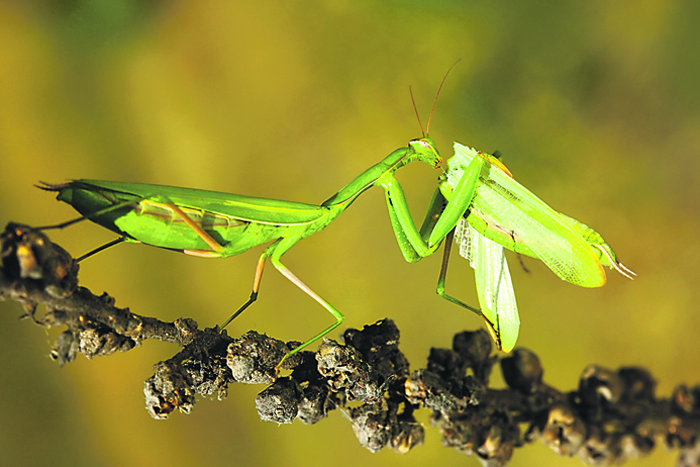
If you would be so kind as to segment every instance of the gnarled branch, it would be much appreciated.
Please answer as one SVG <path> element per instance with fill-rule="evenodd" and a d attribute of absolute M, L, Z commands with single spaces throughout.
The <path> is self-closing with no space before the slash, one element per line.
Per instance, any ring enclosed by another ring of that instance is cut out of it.
<path fill-rule="evenodd" d="M 655 381 L 644 368 L 626 367 L 612 370 L 592 365 L 583 370 L 577 390 L 562 392 L 543 382 L 543 370 L 536 354 L 521 347 L 503 359 L 492 355 L 491 338 L 483 331 L 457 333 L 451 349 L 432 348 L 426 368 L 410 372 L 409 363 L 399 349 L 399 331 L 389 318 L 360 330 L 346 329 L 342 345 L 326 338 L 316 352 L 302 351 L 283 363 L 292 374 L 279 378 L 274 367 L 297 342 L 286 343 L 251 331 L 235 340 L 217 328 L 200 330 L 193 319 L 183 318 L 171 323 L 132 313 L 126 308 L 117 308 L 109 295 L 96 296 L 78 284 L 78 266 L 70 255 L 41 232 L 12 222 L 2 235 L 2 267 L 0 271 L 0 298 L 10 298 L 22 304 L 28 317 L 43 327 L 66 326 L 66 330 L 58 337 L 51 354 L 61 365 L 72 361 L 79 352 L 89 358 L 134 349 L 145 339 L 158 339 L 184 347 L 175 356 L 156 365 L 154 374 L 145 383 L 146 406 L 153 418 L 164 419 L 176 409 L 189 414 L 194 404 L 196 394 L 226 396 L 227 386 L 234 382 L 270 385 L 255 398 L 261 419 L 290 424 L 296 417 L 308 425 L 319 421 L 335 408 L 345 410 L 362 445 L 374 452 L 388 445 L 402 454 L 423 441 L 424 427 L 412 416 L 421 406 L 431 410 L 431 423 L 441 431 L 444 444 L 479 458 L 485 466 L 506 466 L 516 448 L 539 439 L 560 455 L 577 455 L 585 464 L 610 465 L 648 454 L 660 440 L 680 451 L 679 466 L 700 466 L 700 387 L 677 386 L 670 400 L 655 397 Z M 490 371 L 499 362 L 508 388 L 489 388 Z M 38 304 L 45 304 L 47 311 L 40 319 L 35 315 Z"/>

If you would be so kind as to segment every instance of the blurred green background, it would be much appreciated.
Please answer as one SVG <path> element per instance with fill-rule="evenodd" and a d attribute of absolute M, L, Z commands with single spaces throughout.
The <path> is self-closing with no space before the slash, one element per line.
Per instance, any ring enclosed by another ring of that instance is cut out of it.
<path fill-rule="evenodd" d="M 573 389 L 585 365 L 644 365 L 658 380 L 657 394 L 669 396 L 675 384 L 700 382 L 697 305 L 700 270 L 700 182 L 699 3 L 694 1 L 587 2 L 401 1 L 326 0 L 301 2 L 64 0 L 51 2 L 0 2 L 0 221 L 45 225 L 74 217 L 72 209 L 31 186 L 40 180 L 57 183 L 73 177 L 178 185 L 314 203 L 322 202 L 359 173 L 420 133 L 407 92 L 411 84 L 424 121 L 443 75 L 456 59 L 463 59 L 448 78 L 435 111 L 431 135 L 448 158 L 453 139 L 489 152 L 499 148 L 515 178 L 556 208 L 596 228 L 639 277 L 633 283 L 611 271 L 607 286 L 592 291 L 565 284 L 534 259 L 527 262 L 529 275 L 510 261 L 522 322 L 519 344 L 535 351 L 543 361 L 546 381 L 564 390 Z M 358 446 L 348 421 L 337 411 L 316 426 L 264 424 L 257 417 L 253 398 L 262 386 L 233 385 L 225 402 L 201 400 L 190 415 L 175 414 L 167 421 L 153 421 L 145 411 L 141 385 L 151 374 L 151 365 L 178 352 L 174 346 L 150 340 L 136 351 L 88 361 L 83 357 L 61 369 L 47 357 L 54 334 L 16 319 L 22 312 L 16 303 L 0 303 L 0 401 L 0 465 L 287 465 L 479 465 L 477 460 L 441 446 L 438 431 L 426 426 L 426 443 L 403 457 L 387 449 L 375 455 Z M 411 266 L 404 262 L 393 237 L 382 191 L 373 188 L 326 230 L 297 245 L 285 257 L 287 266 L 347 315 L 346 326 L 360 327 L 389 315 L 402 331 L 402 348 L 415 368 L 423 367 L 430 346 L 449 347 L 454 332 L 481 327 L 479 320 L 434 295 L 440 255 Z M 105 290 L 134 312 L 169 320 L 188 315 L 207 327 L 220 322 L 249 296 L 258 249 L 229 260 L 205 260 L 130 244 L 107 251 L 81 265 L 81 283 L 97 294 Z M 252 329 L 285 339 L 304 339 L 330 322 L 330 317 L 271 268 L 264 279 L 260 301 L 228 329 L 233 336 Z M 416 218 L 422 219 L 438 173 L 416 163 L 398 173 Z M 76 256 L 114 238 L 109 232 L 87 222 L 50 236 Z M 516 451 L 512 466 L 581 465 L 577 460 L 559 458 L 540 443 Z M 466 263 L 455 256 L 448 286 L 453 293 L 475 304 L 473 277 Z M 652 456 L 631 465 L 672 466 L 677 455 L 658 446 Z"/>

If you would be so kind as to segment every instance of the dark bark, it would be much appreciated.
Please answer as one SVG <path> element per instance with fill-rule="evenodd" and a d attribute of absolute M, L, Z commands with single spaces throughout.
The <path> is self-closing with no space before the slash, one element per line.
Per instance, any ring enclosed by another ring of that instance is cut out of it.
<path fill-rule="evenodd" d="M 539 439 L 560 455 L 577 456 L 586 464 L 611 465 L 649 453 L 659 441 L 680 451 L 678 466 L 700 466 L 700 444 L 696 443 L 700 426 L 700 387 L 677 386 L 670 400 L 655 397 L 655 380 L 643 367 L 624 367 L 613 371 L 593 364 L 583 370 L 577 390 L 562 392 L 544 383 L 542 366 L 534 352 L 520 347 L 502 359 L 493 355 L 491 341 L 485 330 L 456 334 L 451 349 L 432 348 L 425 369 L 410 371 L 408 362 L 399 349 L 399 331 L 389 318 L 360 330 L 346 329 L 342 345 L 326 338 L 315 352 L 303 351 L 284 361 L 283 369 L 291 370 L 291 375 L 279 378 L 275 366 L 298 342 L 286 343 L 251 331 L 236 339 L 216 328 L 200 329 L 195 321 L 186 317 L 170 323 L 132 313 L 126 308 L 117 308 L 109 295 L 96 296 L 78 284 L 78 266 L 70 255 L 41 232 L 22 225 L 9 223 L 2 237 L 2 267 L 0 271 L 0 298 L 10 298 L 22 304 L 28 318 L 43 327 L 66 326 L 66 330 L 56 339 L 51 355 L 61 365 L 74 360 L 79 352 L 90 358 L 134 349 L 147 339 L 159 339 L 183 347 L 173 358 L 155 365 L 155 373 L 145 383 L 146 406 L 154 418 L 165 419 L 176 409 L 189 414 L 198 394 L 225 398 L 228 385 L 234 382 L 270 385 L 258 395 L 255 402 L 261 419 L 288 424 L 297 418 L 307 424 L 317 423 L 335 408 L 345 408 L 360 443 L 373 452 L 387 446 L 403 454 L 423 441 L 424 428 L 412 415 L 421 407 L 431 410 L 431 423 L 441 431 L 444 444 L 479 458 L 484 466 L 506 466 L 517 448 Z M 495 364 L 499 364 L 508 388 L 489 388 L 489 378 Z M 40 319 L 35 314 L 40 303 L 48 310 Z"/>

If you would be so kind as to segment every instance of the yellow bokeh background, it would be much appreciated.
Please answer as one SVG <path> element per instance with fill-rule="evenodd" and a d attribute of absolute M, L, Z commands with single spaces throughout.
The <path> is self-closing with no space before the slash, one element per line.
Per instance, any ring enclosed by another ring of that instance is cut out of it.
<path fill-rule="evenodd" d="M 455 60 L 462 58 L 443 86 L 430 132 L 447 158 L 453 139 L 488 152 L 499 149 L 516 179 L 554 207 L 596 228 L 639 277 L 633 282 L 611 272 L 606 287 L 589 291 L 560 281 L 539 262 L 528 260 L 529 275 L 510 260 L 522 321 L 519 343 L 540 355 L 548 382 L 565 391 L 577 387 L 580 371 L 588 364 L 646 366 L 658 380 L 657 394 L 668 397 L 676 383 L 700 383 L 697 305 L 700 285 L 700 108 L 699 3 L 692 1 L 588 2 L 400 1 L 334 0 L 299 2 L 78 0 L 54 2 L 0 2 L 0 223 L 52 224 L 74 217 L 72 209 L 31 186 L 41 180 L 56 184 L 72 177 L 177 185 L 320 204 L 356 175 L 420 133 L 407 90 L 411 84 L 424 121 L 441 78 Z M 316 426 L 266 424 L 257 418 L 253 399 L 262 386 L 233 385 L 225 402 L 199 400 L 191 415 L 175 414 L 167 421 L 153 421 L 144 410 L 142 386 L 153 364 L 179 351 L 172 345 L 150 340 L 134 351 L 89 361 L 82 357 L 61 369 L 47 357 L 55 334 L 16 319 L 22 312 L 16 303 L 0 302 L 0 401 L 0 465 L 36 466 L 219 465 L 353 466 L 479 465 L 478 460 L 441 446 L 438 431 L 426 425 L 426 443 L 403 457 L 387 449 L 374 455 L 359 446 L 347 419 L 337 410 Z M 359 327 L 389 316 L 402 330 L 402 348 L 415 369 L 423 367 L 430 347 L 449 347 L 454 332 L 481 327 L 479 320 L 434 295 L 440 259 L 438 254 L 412 266 L 404 262 L 392 234 L 382 190 L 372 188 L 326 230 L 297 245 L 285 257 L 286 265 L 346 315 L 346 326 Z M 249 296 L 258 249 L 228 260 L 205 260 L 138 245 L 125 245 L 105 252 L 81 264 L 81 283 L 96 293 L 106 291 L 134 312 L 169 320 L 188 315 L 207 327 L 220 322 Z M 325 312 L 270 267 L 263 283 L 259 302 L 229 327 L 234 336 L 252 328 L 279 338 L 304 340 L 332 321 Z M 416 163 L 398 172 L 415 217 L 420 220 L 435 187 L 437 172 Z M 114 237 L 99 227 L 85 222 L 50 236 L 76 257 Z M 580 465 L 576 459 L 559 458 L 539 442 L 516 451 L 511 466 Z M 454 257 L 447 288 L 454 294 L 475 304 L 473 277 L 466 262 Z M 659 446 L 651 456 L 629 465 L 672 466 L 678 453 Z"/>

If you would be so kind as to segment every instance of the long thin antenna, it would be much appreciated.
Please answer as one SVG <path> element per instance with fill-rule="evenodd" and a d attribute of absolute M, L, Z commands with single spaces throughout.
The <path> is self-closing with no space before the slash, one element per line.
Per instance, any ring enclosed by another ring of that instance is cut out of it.
<path fill-rule="evenodd" d="M 414 97 L 412 93 L 412 88 L 413 87 L 409 86 L 409 91 L 414 110 L 420 127 L 421 129 L 422 137 L 425 138 L 426 134 L 423 128 L 421 120 L 417 108 Z"/>
<path fill-rule="evenodd" d="M 429 136 L 429 131 L 430 125 L 435 107 L 442 88 L 446 79 L 450 72 L 461 59 L 458 59 L 447 71 L 445 74 L 436 94 L 433 105 L 431 110 L 426 128 L 426 132 L 424 133 L 424 137 Z M 415 108 L 415 103 L 414 106 Z"/>

